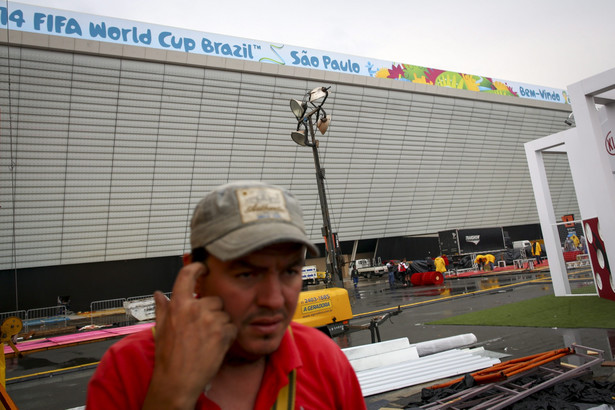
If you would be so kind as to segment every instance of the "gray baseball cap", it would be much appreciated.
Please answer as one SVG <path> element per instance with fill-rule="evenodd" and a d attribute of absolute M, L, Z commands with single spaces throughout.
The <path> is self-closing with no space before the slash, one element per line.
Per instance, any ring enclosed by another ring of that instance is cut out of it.
<path fill-rule="evenodd" d="M 312 255 L 318 255 L 318 249 L 310 241 L 305 232 L 302 210 L 296 198 L 288 191 L 280 187 L 257 181 L 237 181 L 217 187 L 198 203 L 194 211 L 191 223 L 191 249 L 205 248 L 207 252 L 224 261 L 235 259 L 246 255 L 254 251 L 276 243 L 293 242 L 304 244 Z"/>

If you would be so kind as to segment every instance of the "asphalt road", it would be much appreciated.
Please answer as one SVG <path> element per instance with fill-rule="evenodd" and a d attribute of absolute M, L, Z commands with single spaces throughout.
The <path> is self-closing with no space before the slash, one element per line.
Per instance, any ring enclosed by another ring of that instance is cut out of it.
<path fill-rule="evenodd" d="M 375 279 L 361 279 L 358 289 L 349 290 L 355 318 L 350 324 L 357 325 L 369 323 L 370 319 L 400 307 L 401 313 L 382 323 L 379 328 L 381 339 L 388 340 L 405 337 L 414 343 L 467 333 L 474 333 L 478 340 L 477 344 L 495 352 L 520 357 L 568 346 L 575 343 L 605 351 L 606 360 L 613 360 L 615 348 L 615 329 L 567 329 L 472 326 L 446 326 L 425 324 L 431 321 L 459 314 L 541 296 L 553 293 L 547 274 L 520 273 L 477 278 L 447 279 L 442 286 L 398 287 L 391 289 L 385 280 Z M 31 354 L 21 358 L 7 359 L 7 391 L 20 409 L 69 409 L 85 405 L 87 383 L 95 368 L 95 364 L 114 341 L 103 341 Z M 369 408 L 374 409 L 400 402 L 417 390 L 409 388 L 365 398 Z M 370 343 L 372 336 L 369 330 L 361 330 L 335 339 L 342 348 Z M 612 370 L 605 368 L 595 369 L 600 377 L 613 378 Z M 581 278 L 571 285 L 579 287 L 592 282 Z"/>

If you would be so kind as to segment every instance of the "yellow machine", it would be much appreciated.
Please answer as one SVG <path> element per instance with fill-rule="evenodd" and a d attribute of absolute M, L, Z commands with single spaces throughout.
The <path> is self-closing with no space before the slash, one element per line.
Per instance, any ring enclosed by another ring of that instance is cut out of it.
<path fill-rule="evenodd" d="M 9 317 L 3 321 L 0 331 L 0 346 L 2 350 L 0 358 L 0 409 L 8 409 L 12 410 L 17 408 L 5 389 L 5 372 L 6 366 L 5 362 L 4 347 L 5 343 L 9 344 L 13 350 L 17 353 L 19 352 L 14 343 L 16 337 L 23 328 L 23 324 L 20 318 L 14 317 Z"/>
<path fill-rule="evenodd" d="M 341 288 L 326 288 L 301 292 L 298 305 L 293 320 L 308 326 L 318 328 L 324 331 L 331 336 L 336 336 L 344 332 L 346 324 L 353 317 L 347 289 Z"/>
<path fill-rule="evenodd" d="M 22 320 L 14 316 L 12 316 L 5 319 L 2 324 L 0 330 L 0 343 L 4 349 L 4 343 L 9 345 L 15 353 L 20 354 L 14 343 L 17 335 L 22 331 L 23 325 Z"/>
<path fill-rule="evenodd" d="M 317 279 L 322 283 L 328 283 L 327 274 L 325 271 L 317 271 Z"/>

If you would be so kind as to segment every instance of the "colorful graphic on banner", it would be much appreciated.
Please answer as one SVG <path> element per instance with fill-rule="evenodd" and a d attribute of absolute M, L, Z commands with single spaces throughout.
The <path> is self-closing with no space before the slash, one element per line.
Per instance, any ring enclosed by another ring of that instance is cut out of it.
<path fill-rule="evenodd" d="M 379 60 L 265 42 L 158 25 L 23 4 L 9 1 L 6 7 L 0 7 L 0 28 L 35 33 L 168 50 L 292 66 L 418 83 L 552 102 L 569 104 L 568 95 L 564 90 L 513 82 L 492 78 Z"/>

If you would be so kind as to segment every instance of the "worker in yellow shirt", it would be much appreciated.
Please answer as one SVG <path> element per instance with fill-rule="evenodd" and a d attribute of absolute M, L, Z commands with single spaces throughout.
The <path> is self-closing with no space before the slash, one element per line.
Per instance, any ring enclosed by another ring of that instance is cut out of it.
<path fill-rule="evenodd" d="M 479 270 L 484 270 L 484 266 L 486 262 L 486 259 L 484 255 L 477 255 L 474 262 L 478 267 Z"/>
<path fill-rule="evenodd" d="M 487 254 L 484 256 L 486 260 L 485 267 L 486 265 L 486 270 L 493 271 L 494 269 L 495 260 L 495 256 L 491 254 Z"/>
<path fill-rule="evenodd" d="M 439 256 L 434 259 L 434 261 L 435 267 L 437 272 L 439 272 L 443 274 L 446 272 L 446 263 L 443 257 L 441 256 Z"/>
<path fill-rule="evenodd" d="M 541 246 L 539 241 L 535 241 L 532 246 L 532 254 L 535 258 L 536 260 L 536 264 L 538 265 L 542 263 L 541 252 Z"/>

